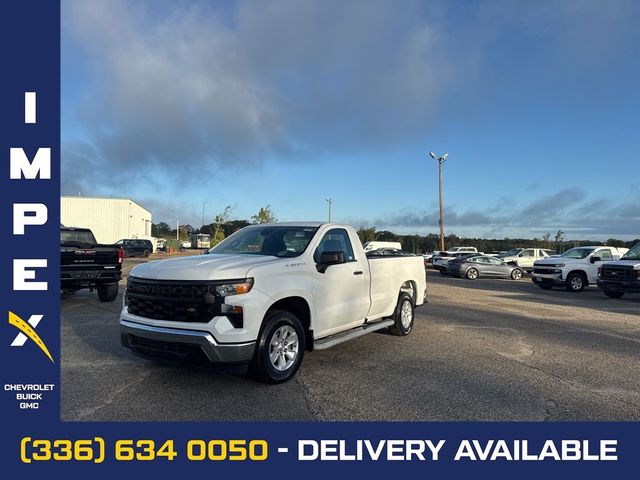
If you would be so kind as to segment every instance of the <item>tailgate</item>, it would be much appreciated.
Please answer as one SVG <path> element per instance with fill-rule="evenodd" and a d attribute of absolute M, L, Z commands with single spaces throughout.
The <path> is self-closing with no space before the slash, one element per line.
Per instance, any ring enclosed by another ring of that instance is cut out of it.
<path fill-rule="evenodd" d="M 61 267 L 66 269 L 71 268 L 103 269 L 106 267 L 115 267 L 120 268 L 119 253 L 120 248 L 117 246 L 107 246 L 95 245 L 85 247 L 61 246 Z"/>

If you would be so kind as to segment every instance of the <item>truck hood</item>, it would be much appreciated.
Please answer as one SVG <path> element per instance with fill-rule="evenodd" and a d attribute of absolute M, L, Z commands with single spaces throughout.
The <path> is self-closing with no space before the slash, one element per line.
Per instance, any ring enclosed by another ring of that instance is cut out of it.
<path fill-rule="evenodd" d="M 238 279 L 246 278 L 248 271 L 254 267 L 278 261 L 283 259 L 273 256 L 211 254 L 207 255 L 199 255 L 154 261 L 138 265 L 131 270 L 130 275 L 138 278 L 164 280 L 215 280 Z"/>
<path fill-rule="evenodd" d="M 640 260 L 633 260 L 629 259 L 631 260 L 620 260 L 612 262 L 607 262 L 602 265 L 615 265 L 628 266 L 633 268 L 636 270 L 640 270 Z"/>
<path fill-rule="evenodd" d="M 590 262 L 588 259 L 575 259 L 562 257 L 556 256 L 558 257 L 550 257 L 543 259 L 535 261 L 533 265 L 554 265 L 562 263 L 567 264 L 582 264 Z"/>

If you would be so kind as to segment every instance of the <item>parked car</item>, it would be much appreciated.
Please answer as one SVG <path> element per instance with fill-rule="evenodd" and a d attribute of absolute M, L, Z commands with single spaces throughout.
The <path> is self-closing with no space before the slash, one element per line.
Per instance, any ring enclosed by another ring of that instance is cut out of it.
<path fill-rule="evenodd" d="M 507 263 L 512 263 L 520 267 L 524 270 L 531 270 L 535 261 L 546 258 L 553 254 L 553 251 L 548 249 L 532 248 L 525 248 L 521 249 L 516 253 L 507 252 L 508 254 L 498 256 Z"/>
<path fill-rule="evenodd" d="M 452 247 L 447 250 L 447 252 L 452 253 L 459 253 L 463 252 L 472 253 L 478 253 L 478 250 L 474 247 L 470 247 L 464 246 L 466 247 Z"/>
<path fill-rule="evenodd" d="M 604 262 L 598 269 L 597 286 L 608 296 L 612 298 L 620 298 L 626 293 L 640 293 L 640 243 L 638 243 L 622 256 L 619 261 L 613 262 Z"/>
<path fill-rule="evenodd" d="M 363 246 L 365 252 L 370 252 L 368 251 L 375 250 L 385 248 L 390 248 L 400 250 L 403 248 L 400 242 L 380 241 L 368 241 Z"/>
<path fill-rule="evenodd" d="M 471 256 L 478 255 L 478 253 L 464 252 L 455 252 L 451 253 L 447 252 L 443 252 L 438 256 L 433 258 L 433 268 L 439 271 L 443 275 L 447 275 L 447 267 L 449 261 L 457 258 L 465 258 Z"/>
<path fill-rule="evenodd" d="M 579 292 L 589 285 L 597 283 L 597 269 L 604 263 L 618 260 L 630 249 L 605 246 L 586 246 L 573 248 L 560 255 L 548 257 L 535 262 L 532 274 L 532 281 L 542 289 L 549 290 L 556 286 L 564 286 L 569 292 Z"/>
<path fill-rule="evenodd" d="M 157 238 L 156 243 L 156 251 L 162 251 L 166 252 L 167 248 L 167 239 L 163 238 Z"/>
<path fill-rule="evenodd" d="M 411 332 L 414 319 L 414 307 L 426 302 L 426 282 L 423 260 L 417 256 L 376 256 L 367 258 L 355 229 L 349 225 L 305 222 L 301 223 L 279 223 L 248 226 L 233 234 L 210 250 L 206 262 L 198 255 L 139 264 L 130 272 L 124 305 L 120 317 L 122 345 L 143 356 L 202 361 L 210 363 L 246 363 L 257 378 L 267 383 L 281 383 L 292 378 L 300 366 L 305 350 L 324 349 L 377 330 L 388 329 L 393 335 L 404 336 Z"/>
<path fill-rule="evenodd" d="M 480 277 L 493 277 L 510 278 L 517 281 L 523 277 L 523 270 L 518 266 L 493 256 L 483 255 L 472 256 L 459 258 L 449 261 L 447 267 L 447 274 L 458 277 L 464 277 L 471 280 L 474 280 Z"/>
<path fill-rule="evenodd" d="M 62 291 L 68 294 L 73 293 L 80 289 L 97 290 L 99 300 L 103 302 L 111 302 L 118 296 L 118 283 L 120 279 L 124 253 L 118 245 L 110 245 L 98 244 L 91 230 L 86 228 L 80 228 L 60 227 L 61 268 L 60 276 Z"/>
<path fill-rule="evenodd" d="M 125 254 L 125 257 L 136 257 L 134 256 L 148 257 L 153 251 L 153 246 L 151 240 L 141 239 L 122 239 L 116 242 L 117 245 L 121 246 Z"/>

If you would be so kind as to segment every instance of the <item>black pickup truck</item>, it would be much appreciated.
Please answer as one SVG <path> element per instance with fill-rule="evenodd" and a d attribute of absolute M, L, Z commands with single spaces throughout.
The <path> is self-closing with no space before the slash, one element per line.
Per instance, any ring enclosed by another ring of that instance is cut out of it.
<path fill-rule="evenodd" d="M 640 242 L 631 248 L 619 261 L 603 263 L 598 269 L 598 273 L 597 286 L 608 296 L 612 298 L 620 298 L 626 293 L 640 293 Z"/>
<path fill-rule="evenodd" d="M 96 289 L 101 302 L 109 302 L 116 299 L 118 292 L 118 283 L 120 279 L 124 254 L 123 250 L 117 245 L 105 245 L 97 244 L 96 239 L 90 229 L 80 228 L 61 227 L 61 290 L 66 293 L 72 293 L 83 288 Z"/>

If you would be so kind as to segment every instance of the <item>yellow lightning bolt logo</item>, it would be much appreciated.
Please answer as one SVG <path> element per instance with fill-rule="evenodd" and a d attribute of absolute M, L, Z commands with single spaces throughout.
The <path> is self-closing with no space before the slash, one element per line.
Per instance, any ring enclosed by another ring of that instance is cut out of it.
<path fill-rule="evenodd" d="M 15 327 L 35 343 L 53 363 L 55 363 L 48 349 L 40 337 L 32 327 L 26 322 L 17 315 L 10 311 L 9 312 L 9 324 Z"/>

